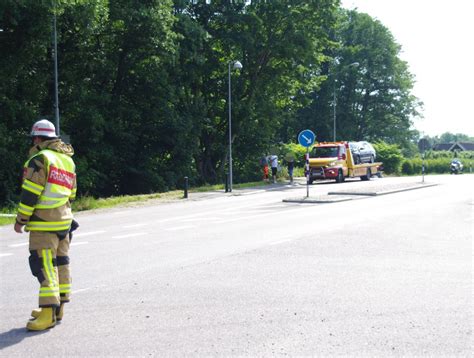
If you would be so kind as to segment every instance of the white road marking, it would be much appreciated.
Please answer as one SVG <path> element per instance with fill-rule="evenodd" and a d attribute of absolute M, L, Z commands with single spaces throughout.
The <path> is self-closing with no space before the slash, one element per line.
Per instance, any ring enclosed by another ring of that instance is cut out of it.
<path fill-rule="evenodd" d="M 257 205 L 253 204 L 249 204 L 251 205 L 234 206 L 224 209 L 216 210 L 212 210 L 204 212 L 182 216 L 177 216 L 169 218 L 156 221 L 155 223 L 163 223 L 171 221 L 181 221 L 185 220 L 189 218 L 193 218 L 205 216 L 209 216 L 215 214 L 220 214 L 231 211 L 239 212 L 241 209 L 250 207 L 254 207 Z"/>
<path fill-rule="evenodd" d="M 149 225 L 149 223 L 138 223 L 140 224 L 135 224 L 123 226 L 122 228 L 133 228 L 145 226 Z"/>
<path fill-rule="evenodd" d="M 113 236 L 112 235 L 112 239 L 120 239 L 124 238 L 135 237 L 139 236 L 148 235 L 148 233 L 142 232 L 140 233 L 134 233 L 125 235 Z"/>
<path fill-rule="evenodd" d="M 82 288 L 84 289 L 73 290 L 72 292 L 73 294 L 77 294 L 77 293 L 86 291 L 92 289 L 90 288 Z"/>
<path fill-rule="evenodd" d="M 256 194 L 264 192 L 262 190 L 258 190 L 256 191 L 251 191 L 239 193 L 239 195 L 244 195 L 242 196 Z"/>
<path fill-rule="evenodd" d="M 270 243 L 271 246 L 275 245 L 279 245 L 285 243 L 291 242 L 293 240 L 289 239 L 286 239 L 282 240 Z"/>
<path fill-rule="evenodd" d="M 72 246 L 76 246 L 88 244 L 90 242 L 84 241 L 82 242 L 73 242 L 69 245 Z"/>
<path fill-rule="evenodd" d="M 175 231 L 187 229 L 191 228 L 195 228 L 197 226 L 191 225 L 187 225 L 189 226 L 184 226 L 176 227 L 165 229 L 165 231 Z"/>
<path fill-rule="evenodd" d="M 283 211 L 275 212 L 269 212 L 258 214 L 257 214 L 250 216 L 244 216 L 236 218 L 227 219 L 221 220 L 216 220 L 215 223 L 219 223 L 217 224 L 224 223 L 238 221 L 240 221 L 253 218 L 258 218 L 262 217 L 269 216 L 285 215 L 291 212 L 304 210 L 305 208 L 300 207 L 300 208 L 291 209 Z"/>
<path fill-rule="evenodd" d="M 107 232 L 104 230 L 100 230 L 102 231 L 97 231 L 81 233 L 73 234 L 73 238 L 88 236 L 96 235 L 99 234 Z"/>
<path fill-rule="evenodd" d="M 27 246 L 30 244 L 27 242 L 22 243 L 9 245 L 7 246 L 9 247 L 14 248 L 16 247 Z"/>
<path fill-rule="evenodd" d="M 4 254 L 0 254 L 0 257 L 4 257 L 14 255 L 11 253 L 2 253 Z"/>
<path fill-rule="evenodd" d="M 110 213 L 113 215 L 124 215 L 132 213 L 134 211 L 128 210 L 124 211 L 122 211 L 114 212 Z"/>
<path fill-rule="evenodd" d="M 83 292 L 94 289 L 96 290 L 100 290 L 102 288 L 107 287 L 107 285 L 98 285 L 98 286 L 82 288 L 81 289 L 73 290 L 72 293 L 74 294 L 78 293 Z"/>
<path fill-rule="evenodd" d="M 181 220 L 181 221 L 186 222 L 206 221 L 210 221 L 218 219 L 221 219 L 218 217 L 205 217 L 201 218 L 190 218 Z"/>

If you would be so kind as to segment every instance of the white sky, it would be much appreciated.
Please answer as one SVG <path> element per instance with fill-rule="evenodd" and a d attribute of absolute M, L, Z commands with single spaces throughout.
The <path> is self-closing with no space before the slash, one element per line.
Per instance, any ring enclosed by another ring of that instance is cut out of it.
<path fill-rule="evenodd" d="M 474 0 L 341 0 L 343 7 L 365 13 L 378 20 L 389 29 L 402 48 L 401 58 L 408 62 L 410 72 L 415 75 L 416 82 L 412 93 L 424 102 L 423 119 L 414 119 L 414 127 L 425 134 L 432 136 L 446 132 L 467 134 L 474 137 L 474 118 L 472 108 L 474 104 L 474 27 L 472 18 L 474 14 Z"/>

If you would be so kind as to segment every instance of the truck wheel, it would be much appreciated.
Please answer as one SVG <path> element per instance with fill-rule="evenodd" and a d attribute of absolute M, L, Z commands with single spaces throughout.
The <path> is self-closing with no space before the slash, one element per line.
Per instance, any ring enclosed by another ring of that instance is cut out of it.
<path fill-rule="evenodd" d="M 365 176 L 361 176 L 361 180 L 363 181 L 367 181 L 370 180 L 371 176 L 371 169 L 369 168 L 367 168 L 367 172 Z"/>
<path fill-rule="evenodd" d="M 340 170 L 339 169 L 338 174 L 336 178 L 336 183 L 342 183 L 344 180 L 344 176 L 342 170 Z"/>

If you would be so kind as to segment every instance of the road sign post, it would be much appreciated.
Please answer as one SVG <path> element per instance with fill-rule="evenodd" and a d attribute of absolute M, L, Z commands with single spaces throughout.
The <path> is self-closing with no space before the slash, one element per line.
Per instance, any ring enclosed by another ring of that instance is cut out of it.
<path fill-rule="evenodd" d="M 298 140 L 299 144 L 306 148 L 305 165 L 306 182 L 307 190 L 307 197 L 309 197 L 309 184 L 310 178 L 309 157 L 309 147 L 314 144 L 315 140 L 315 133 L 308 129 L 301 131 L 298 136 Z"/>
<path fill-rule="evenodd" d="M 425 138 L 421 138 L 418 143 L 418 147 L 421 153 L 422 159 L 422 183 L 424 183 L 425 167 L 424 158 L 425 160 L 425 152 L 428 148 L 429 150 L 429 141 Z"/>

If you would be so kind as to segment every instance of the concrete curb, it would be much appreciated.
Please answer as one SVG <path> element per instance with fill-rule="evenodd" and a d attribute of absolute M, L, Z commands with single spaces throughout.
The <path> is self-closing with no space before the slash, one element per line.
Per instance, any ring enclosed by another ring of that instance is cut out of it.
<path fill-rule="evenodd" d="M 364 197 L 372 197 L 407 191 L 426 188 L 435 186 L 439 185 L 437 183 L 427 184 L 420 184 L 422 183 L 406 187 L 387 190 L 359 192 L 344 191 L 338 192 L 329 192 L 327 196 L 313 197 L 289 198 L 281 200 L 284 202 L 297 203 L 307 203 L 311 204 L 328 203 L 334 203 L 338 202 L 349 201 L 358 198 L 360 199 Z"/>
<path fill-rule="evenodd" d="M 412 186 L 401 188 L 394 189 L 390 190 L 385 190 L 369 192 L 370 191 L 364 192 L 352 192 L 348 191 L 334 192 L 329 192 L 328 195 L 343 195 L 366 196 L 377 196 L 407 191 L 425 188 L 439 185 L 436 183 L 432 183 L 434 184 L 420 184 Z"/>

